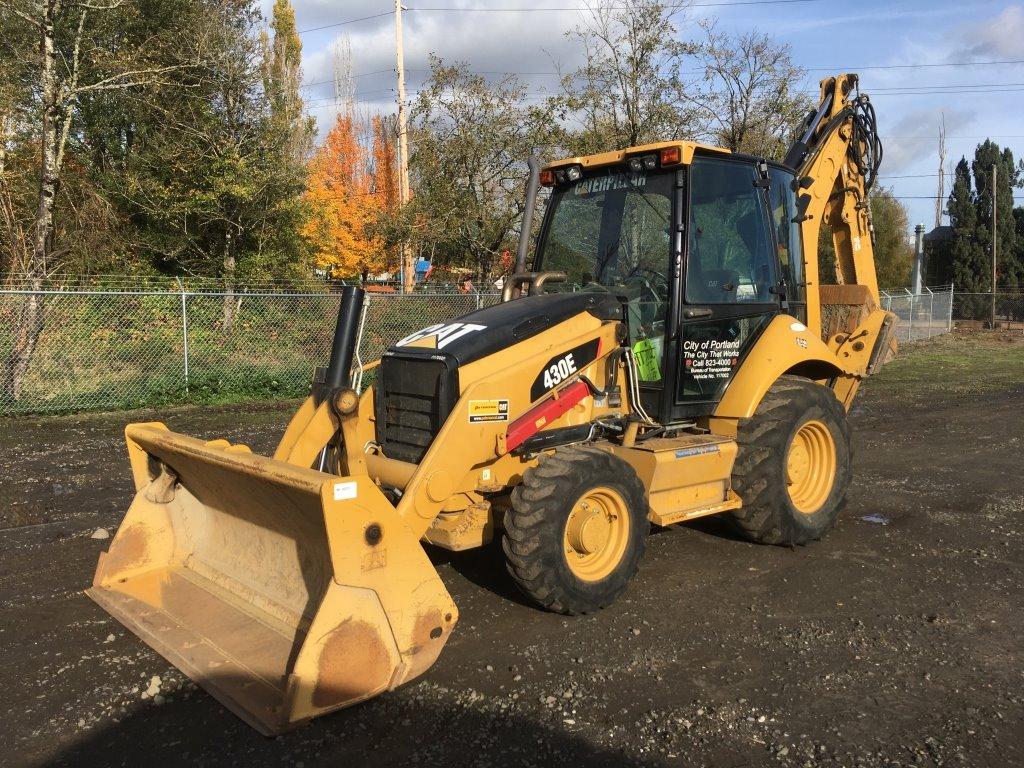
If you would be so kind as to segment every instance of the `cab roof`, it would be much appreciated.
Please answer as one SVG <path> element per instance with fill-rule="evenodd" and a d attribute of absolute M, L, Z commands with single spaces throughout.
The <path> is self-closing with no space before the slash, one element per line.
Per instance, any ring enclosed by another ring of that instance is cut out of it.
<path fill-rule="evenodd" d="M 678 140 L 671 140 L 589 155 L 566 158 L 551 162 L 543 166 L 542 170 L 554 169 L 570 165 L 580 165 L 586 168 L 592 168 L 623 163 L 633 156 L 647 154 L 660 151 L 667 148 L 679 147 L 681 157 L 680 164 L 688 164 L 692 162 L 694 151 L 699 149 L 723 155 L 732 154 L 730 150 L 698 142 Z"/>

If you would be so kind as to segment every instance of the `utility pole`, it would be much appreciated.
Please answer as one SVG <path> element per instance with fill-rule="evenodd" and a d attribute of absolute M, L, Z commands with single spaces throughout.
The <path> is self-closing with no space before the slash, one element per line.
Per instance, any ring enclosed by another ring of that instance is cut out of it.
<path fill-rule="evenodd" d="M 399 205 L 404 208 L 409 201 L 408 147 L 407 126 L 407 111 L 404 68 L 404 60 L 401 0 L 395 0 L 395 26 L 396 48 L 397 94 L 398 137 L 399 141 Z M 403 242 L 400 247 L 402 291 L 407 293 L 412 291 L 414 286 L 414 275 L 410 249 L 407 242 Z"/>
<path fill-rule="evenodd" d="M 996 296 L 997 274 L 997 193 L 998 188 L 997 181 L 997 165 L 993 162 L 992 169 L 992 272 L 991 287 L 992 291 L 991 298 L 991 328 L 994 332 L 996 328 Z"/>
<path fill-rule="evenodd" d="M 946 202 L 945 197 L 945 174 L 946 154 L 944 112 L 941 117 L 939 129 L 939 140 L 938 189 L 935 208 L 935 228 L 942 226 L 942 216 L 943 208 Z"/>

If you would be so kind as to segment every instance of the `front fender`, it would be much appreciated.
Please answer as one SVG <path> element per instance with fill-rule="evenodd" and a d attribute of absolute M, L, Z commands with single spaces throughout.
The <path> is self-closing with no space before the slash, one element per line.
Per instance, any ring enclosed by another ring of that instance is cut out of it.
<path fill-rule="evenodd" d="M 779 315 L 772 320 L 747 355 L 726 390 L 714 413 L 715 418 L 737 419 L 751 417 L 770 387 L 784 374 L 794 372 L 815 379 L 825 379 L 846 373 L 836 355 L 821 339 L 798 320 L 788 315 Z"/>

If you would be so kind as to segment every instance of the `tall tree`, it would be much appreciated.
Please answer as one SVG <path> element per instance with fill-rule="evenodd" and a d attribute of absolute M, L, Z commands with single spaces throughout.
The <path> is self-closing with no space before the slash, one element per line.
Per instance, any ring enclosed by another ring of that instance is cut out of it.
<path fill-rule="evenodd" d="M 395 153 L 395 143 L 397 136 L 397 127 L 394 120 L 376 115 L 372 120 L 373 145 L 372 150 L 372 179 L 373 193 L 377 196 L 381 210 L 394 213 L 399 204 L 397 161 Z"/>
<path fill-rule="evenodd" d="M 299 164 L 304 163 L 311 149 L 315 128 L 314 121 L 303 113 L 303 101 L 300 94 L 302 43 L 296 29 L 294 9 L 289 0 L 275 0 L 272 10 L 271 26 L 274 38 L 269 42 L 265 31 L 262 36 L 264 49 L 264 89 L 269 102 L 273 119 L 279 124 L 276 128 L 287 136 L 287 148 L 292 161 Z"/>
<path fill-rule="evenodd" d="M 869 198 L 870 208 L 875 234 L 874 250 L 877 279 L 880 286 L 884 288 L 909 286 L 914 255 L 913 248 L 908 240 L 909 226 L 909 215 L 905 206 L 895 197 L 890 189 L 877 187 L 872 190 Z"/>
<path fill-rule="evenodd" d="M 495 261 L 504 249 L 512 247 L 523 214 L 527 157 L 538 148 L 552 147 L 556 136 L 553 121 L 546 105 L 526 105 L 524 84 L 511 75 L 491 84 L 482 76 L 469 73 L 467 67 L 433 59 L 431 75 L 412 107 L 410 132 L 413 199 L 402 211 L 402 229 L 389 235 L 390 242 L 406 237 L 423 255 L 440 264 L 472 264 L 481 278 L 488 276 Z"/>
<path fill-rule="evenodd" d="M 237 305 L 234 292 L 237 279 L 295 276 L 306 252 L 299 231 L 304 215 L 304 166 L 291 160 L 291 133 L 273 115 L 263 89 L 263 48 L 259 33 L 261 18 L 254 0 L 210 0 L 213 4 L 202 20 L 201 41 L 208 53 L 186 87 L 164 94 L 155 108 L 161 110 L 159 124 L 132 158 L 122 198 L 139 228 L 143 248 L 152 254 L 157 268 L 172 273 L 186 272 L 222 277 L 225 284 L 222 327 L 226 333 L 233 328 Z"/>
<path fill-rule="evenodd" d="M 985 290 L 992 290 L 991 266 L 993 214 L 996 213 L 997 263 L 997 283 L 995 290 L 1018 291 L 1024 281 L 1024 266 L 1018 261 L 1016 226 L 1013 214 L 1013 189 L 1022 184 L 1022 170 L 1015 164 L 1012 152 L 1009 148 L 1001 148 L 989 139 L 977 145 L 971 167 L 973 172 L 976 192 L 975 204 L 977 216 L 976 238 L 978 243 L 989 255 L 989 266 L 985 272 L 986 278 L 978 283 L 987 285 Z M 993 184 L 993 166 L 997 169 Z"/>
<path fill-rule="evenodd" d="M 584 45 L 586 64 L 562 78 L 562 93 L 552 100 L 552 105 L 564 120 L 580 127 L 564 133 L 562 140 L 571 153 L 587 153 L 627 147 L 694 133 L 693 110 L 684 98 L 683 70 L 686 59 L 697 50 L 693 44 L 679 40 L 672 17 L 686 6 L 681 0 L 596 0 L 583 11 L 584 22 L 566 35 Z"/>
<path fill-rule="evenodd" d="M 372 187 L 373 178 L 366 149 L 359 141 L 353 116 L 348 113 L 341 113 L 311 162 L 307 193 L 311 213 L 303 232 L 312 246 L 315 265 L 336 277 L 350 277 L 381 269 L 387 264 L 383 241 L 370 230 L 378 215 L 380 203 Z"/>
<path fill-rule="evenodd" d="M 703 82 L 686 93 L 687 101 L 695 106 L 707 125 L 712 141 L 733 151 L 781 159 L 799 122 L 814 105 L 800 87 L 806 73 L 793 62 L 790 47 L 756 31 L 734 34 L 720 32 L 713 23 L 704 23 L 706 38 L 698 47 L 697 54 L 703 70 Z"/>
<path fill-rule="evenodd" d="M 5 30 L 15 27 L 12 37 L 35 40 L 35 46 L 21 52 L 28 61 L 20 73 L 31 82 L 23 93 L 30 100 L 22 106 L 22 119 L 27 122 L 27 141 L 35 146 L 37 162 L 36 183 L 29 200 L 33 213 L 15 224 L 7 247 L 21 249 L 10 254 L 9 268 L 24 274 L 28 288 L 38 292 L 47 278 L 61 267 L 62 245 L 56 241 L 56 217 L 72 125 L 84 99 L 95 93 L 143 88 L 177 68 L 161 63 L 159 52 L 164 40 L 158 36 L 143 40 L 120 40 L 121 45 L 110 45 L 112 33 L 116 31 L 121 2 L 92 3 L 86 0 L 0 0 Z M 44 301 L 41 294 L 33 293 L 25 297 L 17 322 L 14 341 L 1 371 L 3 391 L 14 399 L 20 398 L 22 382 L 44 324 Z M 5 200 L 11 200 L 9 188 L 3 193 Z"/>
<path fill-rule="evenodd" d="M 978 236 L 979 221 L 976 196 L 973 186 L 970 169 L 966 158 L 961 158 L 955 169 L 953 184 L 947 208 L 950 223 L 955 231 L 950 251 L 953 265 L 953 281 L 958 291 L 966 293 L 979 293 L 989 289 L 990 283 L 988 268 L 990 261 Z"/>

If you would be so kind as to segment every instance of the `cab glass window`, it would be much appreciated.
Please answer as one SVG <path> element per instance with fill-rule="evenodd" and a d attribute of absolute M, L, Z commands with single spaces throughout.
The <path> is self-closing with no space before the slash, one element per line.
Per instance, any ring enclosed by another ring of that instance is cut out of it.
<path fill-rule="evenodd" d="M 689 251 L 686 272 L 685 300 L 692 304 L 771 303 L 774 299 L 771 290 L 778 282 L 776 263 L 761 188 L 754 185 L 758 180 L 756 167 L 747 163 L 700 157 L 694 159 L 690 174 Z"/>
<path fill-rule="evenodd" d="M 788 301 L 803 304 L 803 254 L 800 225 L 794 220 L 797 214 L 796 201 L 796 193 L 793 188 L 794 173 L 778 168 L 770 168 L 769 205 L 775 232 L 782 277 L 786 284 L 786 294 Z"/>
<path fill-rule="evenodd" d="M 638 363 L 640 380 L 649 383 L 661 382 L 666 318 L 670 292 L 668 281 L 674 176 L 673 171 L 652 171 L 636 172 L 619 167 L 590 173 L 581 180 L 561 185 L 553 191 L 546 226 L 535 269 L 566 272 L 567 280 L 563 283 L 548 283 L 546 289 L 550 291 L 610 291 L 626 300 L 626 329 Z"/>

